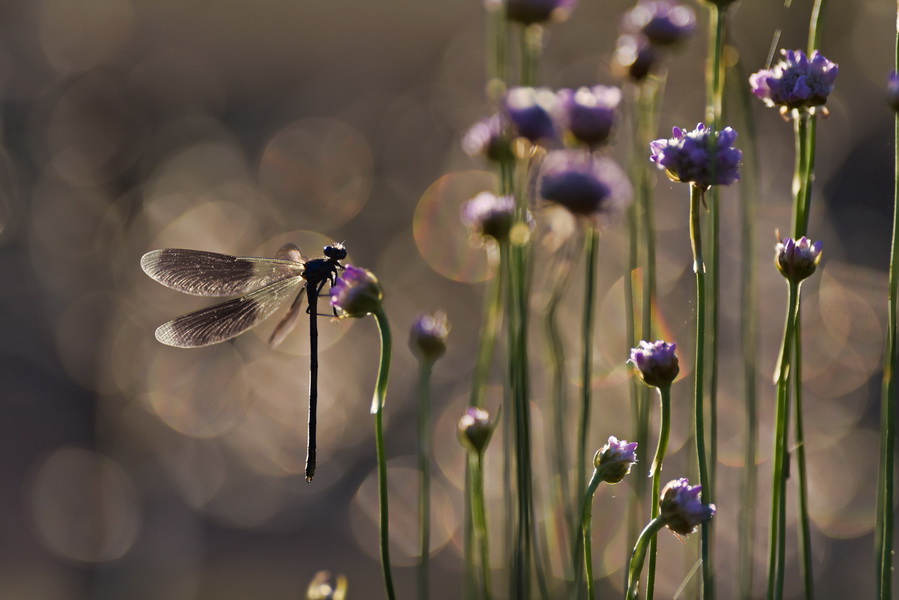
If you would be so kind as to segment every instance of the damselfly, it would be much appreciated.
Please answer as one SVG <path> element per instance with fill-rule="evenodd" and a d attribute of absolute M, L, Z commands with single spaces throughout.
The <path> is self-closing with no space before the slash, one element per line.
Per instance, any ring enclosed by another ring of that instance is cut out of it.
<path fill-rule="evenodd" d="M 317 319 L 318 298 L 326 283 L 333 285 L 347 253 L 342 243 L 325 246 L 323 258 L 306 259 L 295 245 L 288 244 L 279 249 L 274 258 L 239 257 L 197 250 L 165 249 L 151 251 L 142 257 L 141 266 L 150 277 L 167 287 L 189 294 L 203 296 L 240 296 L 225 302 L 181 316 L 160 326 L 156 331 L 156 339 L 167 345 L 184 348 L 201 347 L 226 341 L 254 327 L 269 317 L 299 288 L 294 301 L 271 335 L 269 343 L 276 347 L 293 328 L 300 313 L 304 289 L 308 305 L 306 312 L 310 315 L 310 366 L 307 451 L 305 473 L 307 481 L 313 480 L 316 464 L 316 440 L 318 367 L 317 348 L 318 342 Z"/>

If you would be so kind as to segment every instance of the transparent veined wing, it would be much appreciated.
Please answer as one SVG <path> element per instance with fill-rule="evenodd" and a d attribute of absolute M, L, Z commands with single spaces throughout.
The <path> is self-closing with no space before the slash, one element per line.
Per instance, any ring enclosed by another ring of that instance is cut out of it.
<path fill-rule="evenodd" d="M 302 275 L 304 267 L 303 263 L 285 258 L 270 258 L 238 257 L 210 252 L 184 249 L 162 249 L 149 252 L 141 258 L 141 267 L 152 279 L 170 288 L 189 294 L 203 296 L 231 296 L 246 293 L 280 281 Z"/>
<path fill-rule="evenodd" d="M 225 341 L 241 334 L 257 325 L 272 315 L 305 281 L 300 277 L 296 276 L 280 280 L 237 298 L 181 316 L 160 326 L 156 331 L 156 340 L 171 346 L 186 348 L 202 347 Z"/>

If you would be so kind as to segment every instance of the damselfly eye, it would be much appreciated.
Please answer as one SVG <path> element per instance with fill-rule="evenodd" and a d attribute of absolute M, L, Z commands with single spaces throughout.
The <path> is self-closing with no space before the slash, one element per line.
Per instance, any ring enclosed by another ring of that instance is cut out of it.
<path fill-rule="evenodd" d="M 324 256 L 330 259 L 337 260 L 342 260 L 346 258 L 347 252 L 343 244 L 336 244 L 332 245 L 324 246 Z"/>

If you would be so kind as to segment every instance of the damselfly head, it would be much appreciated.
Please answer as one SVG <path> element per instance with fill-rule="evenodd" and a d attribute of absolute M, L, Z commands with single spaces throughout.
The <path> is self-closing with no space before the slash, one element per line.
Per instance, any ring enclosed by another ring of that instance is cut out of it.
<path fill-rule="evenodd" d="M 333 243 L 335 244 L 324 246 L 324 256 L 330 259 L 335 260 L 341 260 L 345 259 L 347 255 L 347 251 L 342 243 Z"/>

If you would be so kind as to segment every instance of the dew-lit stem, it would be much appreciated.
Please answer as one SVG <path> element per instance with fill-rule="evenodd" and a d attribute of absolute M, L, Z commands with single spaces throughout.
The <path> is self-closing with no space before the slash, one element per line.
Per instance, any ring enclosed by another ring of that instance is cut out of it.
<path fill-rule="evenodd" d="M 471 480 L 471 501 L 474 535 L 478 549 L 478 565 L 480 588 L 480 596 L 482 600 L 490 600 L 491 592 L 488 535 L 484 486 L 483 452 L 477 452 L 471 451 L 469 457 Z"/>
<path fill-rule="evenodd" d="M 654 520 L 660 516 L 660 491 L 661 473 L 670 435 L 670 387 L 658 388 L 660 403 L 660 427 L 658 444 L 650 472 L 652 479 L 652 500 L 651 515 Z M 657 556 L 657 540 L 654 536 L 650 543 L 650 552 L 645 599 L 652 600 L 654 593 L 654 586 Z"/>
<path fill-rule="evenodd" d="M 649 544 L 649 543 L 665 525 L 665 521 L 660 517 L 654 519 L 644 528 L 639 537 L 632 552 L 628 571 L 627 588 L 625 596 L 626 600 L 635 600 L 638 596 L 638 592 L 640 576 Z"/>
<path fill-rule="evenodd" d="M 395 600 L 395 593 L 391 569 L 389 550 L 389 518 L 386 455 L 383 426 L 383 409 L 386 398 L 392 347 L 392 340 L 388 320 L 382 306 L 374 313 L 380 333 L 381 347 L 380 361 L 372 408 L 372 412 L 375 416 L 375 429 L 378 471 L 380 540 L 380 554 L 387 597 L 390 600 Z"/>
<path fill-rule="evenodd" d="M 430 521 L 430 486 L 431 440 L 430 379 L 433 362 L 427 359 L 420 360 L 418 394 L 419 399 L 418 422 L 419 445 L 418 460 L 420 485 L 419 498 L 420 546 L 420 555 L 418 583 L 418 597 L 422 600 L 429 598 Z"/>
<path fill-rule="evenodd" d="M 588 485 L 584 496 L 581 514 L 581 537 L 583 544 L 583 553 L 586 576 L 587 596 L 588 600 L 594 600 L 595 596 L 592 557 L 592 541 L 591 537 L 592 521 L 592 505 L 597 488 L 602 481 L 599 470 L 594 468 L 594 472 Z"/>

